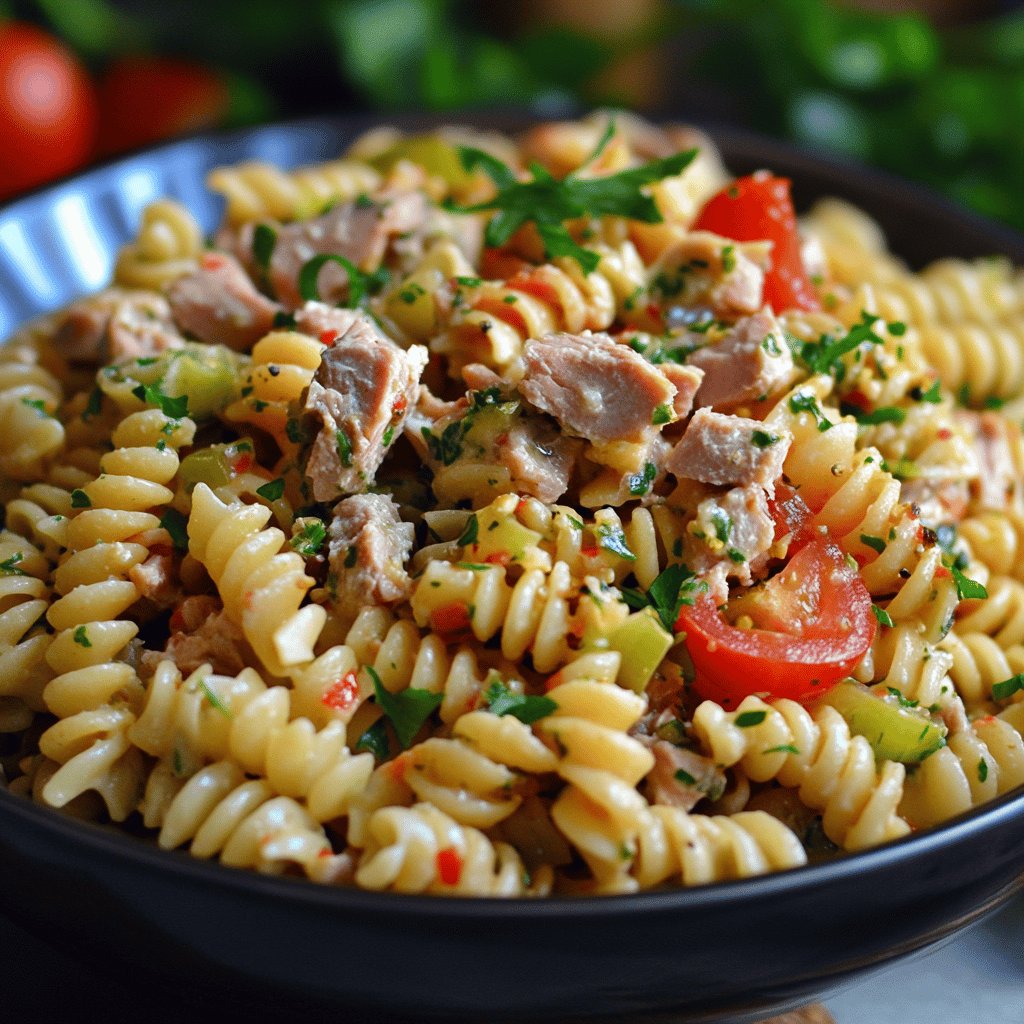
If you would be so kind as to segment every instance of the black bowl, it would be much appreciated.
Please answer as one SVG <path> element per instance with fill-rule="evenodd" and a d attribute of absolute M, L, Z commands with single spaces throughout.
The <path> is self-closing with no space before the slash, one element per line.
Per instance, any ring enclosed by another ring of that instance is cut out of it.
<path fill-rule="evenodd" d="M 28 929 L 114 973 L 146 982 L 150 1000 L 257 1015 L 261 1010 L 344 1013 L 346 1019 L 602 1020 L 703 1021 L 748 1019 L 811 1000 L 866 972 L 937 942 L 985 916 L 1024 887 L 1024 793 L 1011 794 L 935 829 L 874 850 L 762 878 L 682 890 L 595 899 L 470 900 L 373 894 L 244 873 L 155 848 L 111 830 L 71 820 L 0 790 L 0 908 Z M 18 201 L 0 212 L 0 333 L 103 282 L 142 205 L 160 193 L 180 196 L 212 227 L 219 211 L 201 185 L 209 167 L 255 155 L 293 165 L 335 154 L 368 121 L 309 121 L 175 143 L 108 165 Z M 794 178 L 798 205 L 828 193 L 848 197 L 879 218 L 896 249 L 916 265 L 943 255 L 974 256 L 997 252 L 1024 264 L 1024 239 L 902 181 L 857 166 L 820 158 L 773 141 L 724 130 L 714 133 L 729 164 L 738 173 L 765 166 Z M 502 118 L 498 127 L 516 127 L 516 118 Z"/>

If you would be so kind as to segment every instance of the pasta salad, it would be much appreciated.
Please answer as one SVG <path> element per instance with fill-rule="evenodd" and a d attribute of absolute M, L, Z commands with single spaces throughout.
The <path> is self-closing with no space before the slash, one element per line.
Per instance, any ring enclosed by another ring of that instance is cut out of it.
<path fill-rule="evenodd" d="M 372 890 L 461 895 L 613 894 L 758 875 L 882 843 L 947 820 L 1024 782 L 1024 276 L 1002 260 L 940 260 L 915 273 L 889 252 L 878 224 L 843 200 L 820 201 L 798 224 L 787 180 L 765 171 L 735 179 L 700 131 L 601 112 L 577 121 L 541 123 L 517 138 L 457 127 L 410 135 L 385 127 L 362 136 L 341 159 L 292 171 L 253 161 L 213 171 L 208 183 L 226 202 L 212 237 L 174 200 L 149 204 L 108 288 L 25 328 L 0 350 L 0 761 L 7 787 L 25 797 L 225 864 Z"/>

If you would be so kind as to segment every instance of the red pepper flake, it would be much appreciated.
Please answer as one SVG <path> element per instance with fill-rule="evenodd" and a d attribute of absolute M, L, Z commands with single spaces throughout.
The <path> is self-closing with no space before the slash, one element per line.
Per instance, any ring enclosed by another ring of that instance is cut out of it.
<path fill-rule="evenodd" d="M 359 684 L 355 671 L 349 671 L 346 675 L 329 687 L 324 693 L 320 701 L 326 706 L 341 711 L 347 711 L 355 704 L 359 695 Z"/>
<path fill-rule="evenodd" d="M 453 602 L 433 610 L 430 617 L 432 629 L 438 633 L 448 635 L 456 634 L 468 630 L 470 623 L 468 607 L 462 602 Z"/>
<path fill-rule="evenodd" d="M 953 577 L 949 569 L 944 566 L 938 566 L 935 571 L 935 577 L 941 579 L 948 579 Z"/>
<path fill-rule="evenodd" d="M 436 856 L 437 873 L 444 884 L 452 886 L 457 885 L 461 876 L 463 864 L 462 858 L 457 850 L 453 847 L 448 847 L 439 851 Z"/>
<path fill-rule="evenodd" d="M 507 551 L 503 550 L 501 551 L 493 552 L 486 556 L 483 561 L 488 564 L 498 565 L 503 567 L 507 567 L 511 560 L 511 554 Z"/>
<path fill-rule="evenodd" d="M 508 443 L 509 437 L 507 432 L 503 432 L 495 437 L 495 444 L 500 447 L 505 445 Z"/>
<path fill-rule="evenodd" d="M 942 427 L 937 432 L 937 438 L 944 441 L 949 440 L 953 437 L 952 431 L 946 427 Z"/>
<path fill-rule="evenodd" d="M 544 685 L 545 691 L 550 691 L 561 685 L 563 681 L 563 678 L 561 672 L 556 672 L 547 679 Z"/>
<path fill-rule="evenodd" d="M 996 717 L 992 715 L 989 715 L 975 720 L 974 724 L 975 726 L 979 724 L 989 726 L 993 725 L 996 721 Z"/>
<path fill-rule="evenodd" d="M 598 547 L 594 545 L 589 545 L 581 548 L 581 553 L 584 557 L 591 558 L 597 557 L 599 553 Z"/>
<path fill-rule="evenodd" d="M 200 262 L 203 269 L 212 270 L 217 270 L 223 268 L 226 264 L 225 256 L 214 253 L 208 253 L 203 256 Z"/>
<path fill-rule="evenodd" d="M 515 508 L 515 513 L 516 517 L 521 519 L 522 515 L 528 507 L 527 499 L 521 497 Z"/>
<path fill-rule="evenodd" d="M 407 409 L 408 403 L 407 396 L 403 393 L 396 398 L 392 406 L 392 411 L 394 415 L 401 415 Z"/>
<path fill-rule="evenodd" d="M 332 329 L 326 329 L 321 332 L 320 337 L 321 343 L 328 347 L 332 347 L 338 339 L 337 332 Z"/>
<path fill-rule="evenodd" d="M 252 466 L 254 462 L 254 457 L 252 453 L 247 451 L 243 451 L 232 461 L 231 466 L 233 472 L 237 474 L 247 472 Z"/>
<path fill-rule="evenodd" d="M 324 858 L 328 858 L 332 856 L 332 849 L 326 848 L 320 851 L 317 856 L 322 859 Z"/>
<path fill-rule="evenodd" d="M 387 764 L 386 769 L 392 780 L 396 782 L 403 781 L 410 760 L 406 754 L 402 754 Z"/>

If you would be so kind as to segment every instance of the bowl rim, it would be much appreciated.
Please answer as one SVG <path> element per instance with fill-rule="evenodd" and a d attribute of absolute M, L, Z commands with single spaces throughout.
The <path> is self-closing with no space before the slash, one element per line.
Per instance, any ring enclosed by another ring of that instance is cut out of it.
<path fill-rule="evenodd" d="M 468 920 L 510 917 L 536 919 L 633 916 L 642 911 L 706 910 L 764 895 L 783 896 L 797 890 L 820 888 L 940 852 L 1024 817 L 1024 787 L 1019 787 L 938 825 L 865 850 L 844 852 L 832 859 L 742 879 L 605 896 L 471 897 L 394 893 L 312 883 L 302 878 L 261 874 L 195 858 L 180 850 L 163 850 L 150 841 L 116 831 L 114 826 L 84 822 L 33 802 L 0 786 L 0 824 L 9 817 L 47 833 L 50 839 L 135 863 L 138 868 L 167 872 L 192 882 L 258 892 L 262 898 L 313 903 L 332 912 L 353 911 L 393 912 L 399 916 Z M 553 113 L 519 108 L 483 108 L 442 113 L 422 112 L 387 113 L 359 112 L 334 116 L 316 115 L 269 122 L 251 127 L 194 133 L 113 157 L 0 204 L 0 227 L 8 217 L 34 213 L 70 189 L 99 188 L 110 174 L 130 172 L 138 163 L 172 162 L 202 148 L 243 146 L 263 133 L 305 134 L 322 130 L 355 134 L 384 123 L 406 128 L 456 123 L 511 131 L 543 118 L 573 116 L 580 111 L 565 107 Z M 852 175 L 869 191 L 896 191 L 950 219 L 987 236 L 1014 261 L 1024 263 L 1024 234 L 964 207 L 927 186 L 847 158 L 721 123 L 678 120 L 659 112 L 651 118 L 658 123 L 686 123 L 706 132 L 722 149 L 764 153 L 766 167 L 777 159 L 813 174 Z"/>

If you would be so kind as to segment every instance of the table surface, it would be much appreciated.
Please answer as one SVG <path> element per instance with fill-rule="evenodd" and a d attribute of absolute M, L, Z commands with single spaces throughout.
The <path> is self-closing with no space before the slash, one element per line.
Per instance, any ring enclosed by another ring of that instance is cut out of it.
<path fill-rule="evenodd" d="M 838 1024 L 1020 1024 L 1024 1021 L 1024 896 L 938 950 L 877 973 L 824 1001 Z M 179 1008 L 153 1006 L 141 992 L 113 984 L 108 976 L 101 978 L 0 915 L 0 1004 L 5 1019 L 16 1020 L 19 1009 L 25 1020 L 46 1022 L 88 1019 L 90 1008 L 102 1009 L 105 1024 L 181 1024 L 183 1018 Z M 279 1012 L 268 1019 L 282 1020 Z"/>

